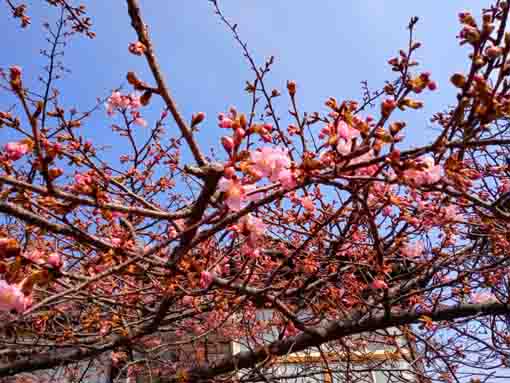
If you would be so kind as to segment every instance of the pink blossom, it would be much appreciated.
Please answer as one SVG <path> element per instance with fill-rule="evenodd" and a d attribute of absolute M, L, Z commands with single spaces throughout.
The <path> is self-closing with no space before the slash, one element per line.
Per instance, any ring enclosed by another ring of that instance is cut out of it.
<path fill-rule="evenodd" d="M 46 256 L 45 255 L 42 251 L 38 250 L 34 250 L 27 252 L 23 253 L 23 257 L 27 259 L 36 264 L 41 265 L 45 263 L 46 262 L 45 260 Z"/>
<path fill-rule="evenodd" d="M 112 237 L 110 243 L 111 241 L 111 246 L 116 247 L 120 247 L 121 243 L 122 243 L 121 239 L 117 237 Z"/>
<path fill-rule="evenodd" d="M 256 217 L 251 214 L 247 214 L 241 219 L 240 224 L 242 231 L 249 236 L 249 241 L 251 246 L 255 246 L 257 240 L 265 234 L 266 226 L 260 218 Z"/>
<path fill-rule="evenodd" d="M 497 300 L 497 299 L 492 293 L 486 292 L 482 292 L 478 293 L 472 293 L 470 297 L 471 302 L 474 304 L 484 304 L 494 302 L 498 301 Z"/>
<path fill-rule="evenodd" d="M 352 140 L 360 135 L 359 131 L 349 125 L 344 121 L 339 121 L 336 128 L 336 133 L 338 137 L 337 146 L 337 150 L 340 154 L 345 155 L 349 154 L 352 149 Z M 331 133 L 331 128 L 329 128 L 329 129 Z"/>
<path fill-rule="evenodd" d="M 386 217 L 391 216 L 392 212 L 392 206 L 388 206 L 390 205 L 386 206 L 385 206 L 382 211 L 382 215 Z"/>
<path fill-rule="evenodd" d="M 108 115 L 113 115 L 114 111 L 115 108 L 120 107 L 122 100 L 122 96 L 120 92 L 116 91 L 114 91 L 108 99 L 107 102 L 107 111 Z"/>
<path fill-rule="evenodd" d="M 238 211 L 241 209 L 242 203 L 246 198 L 246 193 L 244 188 L 242 184 L 236 179 L 229 179 L 222 177 L 219 182 L 218 185 L 219 190 L 225 193 L 225 203 L 231 210 Z"/>
<path fill-rule="evenodd" d="M 203 289 L 209 288 L 210 286 L 214 281 L 214 277 L 213 273 L 206 271 L 202 271 L 200 277 L 200 287 Z"/>
<path fill-rule="evenodd" d="M 341 138 L 347 141 L 349 141 L 359 136 L 360 133 L 357 129 L 353 128 L 343 121 L 339 121 L 337 125 L 337 135 Z"/>
<path fill-rule="evenodd" d="M 146 127 L 148 125 L 147 122 L 147 121 L 140 117 L 139 117 L 133 120 L 133 122 L 134 124 L 142 127 Z"/>
<path fill-rule="evenodd" d="M 462 220 L 462 216 L 458 211 L 458 207 L 455 205 L 450 205 L 442 208 L 442 212 L 445 220 L 450 221 L 457 221 Z"/>
<path fill-rule="evenodd" d="M 346 155 L 350 153 L 351 151 L 352 146 L 352 142 L 344 139 L 339 139 L 336 147 L 339 154 Z"/>
<path fill-rule="evenodd" d="M 127 96 L 126 100 L 127 106 L 125 107 L 129 107 L 131 109 L 137 109 L 142 107 L 140 96 L 134 94 L 130 94 L 132 95 Z"/>
<path fill-rule="evenodd" d="M 283 171 L 289 170 L 291 163 L 288 153 L 284 148 L 263 147 L 262 148 L 251 153 L 250 157 L 253 164 L 253 170 L 257 173 L 264 177 L 268 177 L 272 182 L 276 182 L 280 181 L 280 176 L 283 178 L 285 183 L 289 184 L 289 173 Z"/>
<path fill-rule="evenodd" d="M 194 298 L 191 296 L 187 295 L 185 296 L 184 296 L 182 301 L 184 305 L 188 306 L 192 306 L 194 301 Z"/>
<path fill-rule="evenodd" d="M 128 95 L 122 95 L 119 91 L 114 91 L 108 99 L 106 104 L 107 108 L 107 115 L 112 116 L 116 109 L 130 109 L 134 111 L 142 106 L 140 99 L 140 97 L 134 94 Z"/>
<path fill-rule="evenodd" d="M 289 169 L 283 169 L 283 170 L 279 172 L 278 177 L 280 183 L 281 183 L 283 187 L 288 188 L 292 188 L 296 186 L 296 177 L 294 173 Z"/>
<path fill-rule="evenodd" d="M 29 151 L 29 148 L 27 144 L 20 143 L 18 142 L 10 142 L 5 145 L 5 151 L 8 159 L 14 161 L 19 159 Z"/>
<path fill-rule="evenodd" d="M 404 172 L 403 176 L 405 181 L 415 186 L 419 186 L 433 184 L 437 182 L 441 179 L 441 165 L 435 165 L 434 159 L 431 157 L 427 157 L 420 160 L 421 165 L 423 165 L 423 169 L 409 169 Z"/>
<path fill-rule="evenodd" d="M 299 331 L 292 322 L 288 322 L 285 328 L 284 335 L 288 337 L 297 335 L 299 332 Z"/>
<path fill-rule="evenodd" d="M 230 166 L 224 169 L 224 174 L 226 178 L 233 178 L 236 173 L 236 171 L 234 167 Z"/>
<path fill-rule="evenodd" d="M 19 286 L 13 285 L 8 284 L 5 280 L 0 280 L 0 311 L 9 311 L 14 310 L 19 313 L 23 312 L 31 305 L 32 301 L 31 297 L 25 296 L 21 290 Z"/>
<path fill-rule="evenodd" d="M 372 288 L 375 289 L 384 289 L 388 288 L 388 286 L 386 282 L 380 279 L 374 279 L 371 285 Z"/>
<path fill-rule="evenodd" d="M 62 265 L 63 264 L 62 259 L 59 253 L 55 252 L 51 253 L 50 253 L 47 260 L 47 263 L 56 268 L 60 268 Z"/>
<path fill-rule="evenodd" d="M 300 198 L 300 202 L 304 209 L 311 213 L 315 210 L 315 206 L 311 198 L 307 196 Z"/>
<path fill-rule="evenodd" d="M 413 243 L 407 243 L 401 248 L 401 252 L 404 257 L 412 258 L 416 258 L 421 256 L 423 254 L 424 250 L 424 246 L 422 242 L 420 241 L 416 241 Z"/>

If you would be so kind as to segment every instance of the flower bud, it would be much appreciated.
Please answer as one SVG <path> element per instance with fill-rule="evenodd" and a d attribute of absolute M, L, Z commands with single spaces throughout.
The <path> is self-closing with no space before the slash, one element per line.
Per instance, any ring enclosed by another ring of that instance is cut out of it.
<path fill-rule="evenodd" d="M 287 87 L 289 94 L 291 97 L 295 95 L 296 91 L 296 82 L 291 80 L 292 81 L 287 81 Z"/>
<path fill-rule="evenodd" d="M 48 256 L 47 263 L 56 268 L 60 268 L 61 267 L 63 262 L 61 257 L 57 252 L 53 252 Z"/>
<path fill-rule="evenodd" d="M 490 46 L 492 47 L 488 47 L 485 51 L 486 55 L 491 59 L 497 58 L 498 57 L 503 53 L 503 49 L 501 47 L 495 46 Z"/>
<path fill-rule="evenodd" d="M 224 174 L 225 178 L 232 178 L 236 174 L 235 169 L 235 168 L 231 166 L 224 168 Z"/>
<path fill-rule="evenodd" d="M 21 77 L 22 71 L 20 67 L 18 66 L 13 66 L 11 67 L 10 68 L 10 80 L 11 88 L 15 91 L 20 91 L 21 89 Z"/>
<path fill-rule="evenodd" d="M 198 112 L 197 114 L 193 114 L 192 116 L 192 120 L 191 125 L 194 126 L 199 124 L 204 121 L 205 117 L 205 113 L 203 112 Z"/>
<path fill-rule="evenodd" d="M 466 25 L 462 30 L 460 34 L 461 38 L 463 38 L 467 41 L 472 44 L 477 44 L 480 40 L 480 34 L 479 30 L 475 27 L 470 26 Z"/>
<path fill-rule="evenodd" d="M 388 60 L 388 64 L 393 66 L 397 66 L 399 65 L 399 61 L 398 57 L 394 57 Z"/>
<path fill-rule="evenodd" d="M 234 144 L 234 139 L 233 141 L 232 137 L 227 136 L 224 136 L 221 138 L 221 142 L 225 150 L 230 154 L 232 151 L 235 145 Z"/>
<path fill-rule="evenodd" d="M 63 174 L 63 170 L 60 168 L 53 168 L 48 170 L 48 174 L 50 179 L 53 180 L 57 178 Z"/>
<path fill-rule="evenodd" d="M 382 102 L 381 107 L 381 111 L 382 115 L 386 117 L 387 116 L 396 108 L 397 104 L 395 100 L 393 99 L 386 99 Z"/>
<path fill-rule="evenodd" d="M 241 128 L 237 128 L 239 129 L 235 129 L 234 134 L 234 141 L 235 145 L 239 145 L 244 137 L 245 135 L 245 130 Z"/>
<path fill-rule="evenodd" d="M 432 81 L 428 82 L 427 86 L 430 91 L 435 91 L 437 88 L 437 83 L 435 81 Z"/>
<path fill-rule="evenodd" d="M 459 73 L 456 73 L 451 76 L 450 80 L 453 85 L 458 88 L 462 88 L 464 87 L 466 83 L 466 79 L 464 75 Z"/>
<path fill-rule="evenodd" d="M 146 90 L 142 95 L 140 98 L 140 103 L 143 107 L 144 106 L 148 105 L 152 96 L 152 91 L 150 90 Z M 163 116 L 162 118 L 164 118 Z"/>
<path fill-rule="evenodd" d="M 394 122 L 389 125 L 389 129 L 391 134 L 394 135 L 396 134 L 406 126 L 405 122 L 399 121 L 395 122 Z"/>

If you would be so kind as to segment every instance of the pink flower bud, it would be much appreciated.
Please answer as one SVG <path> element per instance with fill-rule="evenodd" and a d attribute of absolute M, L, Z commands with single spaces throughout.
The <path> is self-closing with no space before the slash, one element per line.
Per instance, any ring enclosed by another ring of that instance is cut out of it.
<path fill-rule="evenodd" d="M 209 288 L 210 286 L 213 282 L 214 281 L 214 277 L 212 273 L 210 272 L 205 271 L 201 272 L 200 282 L 200 286 L 202 289 Z"/>
<path fill-rule="evenodd" d="M 47 263 L 56 268 L 60 268 L 62 265 L 63 264 L 61 256 L 57 252 L 53 252 L 48 256 Z"/>
<path fill-rule="evenodd" d="M 230 118 L 224 117 L 219 120 L 219 127 L 221 128 L 228 129 L 232 127 L 233 122 Z"/>
<path fill-rule="evenodd" d="M 236 145 L 239 145 L 242 141 L 245 135 L 245 130 L 241 128 L 237 128 L 239 129 L 235 129 L 234 134 L 234 141 Z"/>
<path fill-rule="evenodd" d="M 230 179 L 231 178 L 236 174 L 235 169 L 234 167 L 228 167 L 224 169 L 224 175 L 225 177 Z"/>
<path fill-rule="evenodd" d="M 427 86 L 430 91 L 435 91 L 437 88 L 437 83 L 435 81 L 432 81 L 428 82 Z"/>
<path fill-rule="evenodd" d="M 378 279 L 375 279 L 372 283 L 371 285 L 373 289 L 384 289 L 388 288 L 388 286 L 386 282 L 382 280 Z"/>
<path fill-rule="evenodd" d="M 12 160 L 14 161 L 19 159 L 28 152 L 29 148 L 28 145 L 22 143 L 14 142 L 10 142 L 5 145 L 5 151 L 8 159 Z"/>
<path fill-rule="evenodd" d="M 231 137 L 227 136 L 223 136 L 221 139 L 221 142 L 224 148 L 227 152 L 227 153 L 231 153 L 234 147 L 235 146 L 234 141 Z"/>

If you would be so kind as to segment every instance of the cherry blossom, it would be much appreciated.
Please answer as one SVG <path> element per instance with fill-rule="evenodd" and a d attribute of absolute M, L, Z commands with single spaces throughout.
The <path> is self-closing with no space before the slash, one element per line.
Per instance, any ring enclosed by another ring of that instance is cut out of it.
<path fill-rule="evenodd" d="M 218 189 L 225 193 L 225 202 L 228 207 L 232 210 L 237 211 L 241 209 L 243 202 L 247 200 L 246 191 L 245 187 L 241 184 L 239 180 L 235 179 L 230 179 L 222 177 L 218 184 Z"/>
<path fill-rule="evenodd" d="M 248 235 L 250 245 L 253 247 L 256 246 L 257 240 L 263 236 L 266 230 L 266 226 L 261 219 L 257 217 L 252 214 L 248 214 L 244 216 L 240 222 L 240 231 L 246 235 Z"/>
<path fill-rule="evenodd" d="M 404 257 L 413 258 L 417 258 L 421 256 L 423 254 L 424 250 L 424 246 L 422 242 L 420 241 L 417 241 L 413 242 L 409 242 L 402 246 L 401 251 L 401 252 Z"/>
<path fill-rule="evenodd" d="M 314 203 L 310 197 L 306 196 L 301 198 L 300 197 L 300 202 L 304 209 L 309 212 L 311 213 L 315 210 L 315 206 Z"/>
<path fill-rule="evenodd" d="M 204 271 L 202 271 L 200 275 L 200 287 L 203 289 L 209 288 L 213 282 L 214 280 L 214 276 L 212 272 Z"/>
<path fill-rule="evenodd" d="M 268 147 L 266 146 L 250 153 L 250 158 L 252 162 L 252 168 L 254 172 L 262 177 L 268 177 L 273 182 L 280 182 L 281 180 L 288 185 L 291 183 L 288 179 L 292 176 L 288 172 L 291 165 L 291 161 L 286 150 L 278 147 Z"/>
<path fill-rule="evenodd" d="M 360 135 L 359 131 L 349 125 L 345 121 L 340 121 L 337 125 L 336 130 L 338 137 L 337 150 L 340 154 L 345 155 L 349 154 L 352 149 L 352 140 Z"/>
<path fill-rule="evenodd" d="M 431 157 L 425 157 L 420 160 L 419 164 L 421 167 L 421 169 L 409 169 L 404 172 L 403 176 L 405 181 L 412 185 L 419 186 L 428 185 L 433 184 L 437 182 L 441 179 L 441 172 L 442 168 L 441 165 L 435 165 L 434 159 Z"/>
<path fill-rule="evenodd" d="M 32 303 L 31 297 L 25 296 L 21 290 L 18 286 L 9 284 L 4 280 L 0 280 L 0 311 L 9 311 L 14 310 L 19 313 L 21 313 L 27 309 Z"/>
<path fill-rule="evenodd" d="M 56 268 L 60 268 L 62 265 L 62 258 L 59 253 L 55 252 L 53 252 L 49 254 L 47 259 L 47 263 Z"/>
<path fill-rule="evenodd" d="M 470 295 L 470 299 L 472 303 L 477 304 L 483 304 L 492 302 L 497 301 L 497 299 L 494 295 L 494 294 L 487 292 L 475 292 Z"/>
<path fill-rule="evenodd" d="M 374 289 L 384 289 L 388 288 L 388 286 L 386 282 L 380 279 L 374 279 L 371 284 L 371 287 Z"/>
<path fill-rule="evenodd" d="M 14 161 L 19 159 L 29 151 L 29 147 L 27 144 L 16 142 L 10 142 L 5 145 L 5 153 L 8 159 Z"/>

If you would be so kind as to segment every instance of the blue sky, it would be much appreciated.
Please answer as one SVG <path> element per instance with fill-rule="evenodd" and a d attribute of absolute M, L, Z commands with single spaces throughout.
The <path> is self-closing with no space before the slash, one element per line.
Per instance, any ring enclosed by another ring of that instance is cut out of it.
<path fill-rule="evenodd" d="M 291 79 L 298 81 L 300 110 L 324 111 L 323 102 L 328 97 L 361 99 L 360 81 L 366 80 L 374 90 L 393 76 L 386 61 L 407 44 L 406 26 L 411 16 L 420 16 L 416 37 L 424 44 L 419 55 L 424 70 L 429 70 L 438 82 L 440 91 L 423 95 L 427 106 L 418 113 L 405 113 L 409 124 L 408 136 L 413 144 L 428 142 L 433 134 L 429 121 L 430 115 L 454 102 L 454 90 L 447 80 L 452 72 L 466 70 L 468 49 L 459 46 L 455 37 L 459 30 L 456 13 L 461 10 L 471 10 L 478 16 L 481 8 L 490 4 L 488 0 L 459 0 L 418 2 L 391 0 L 329 0 L 313 1 L 267 0 L 219 0 L 220 5 L 229 19 L 238 24 L 240 33 L 259 64 L 266 56 L 274 55 L 277 59 L 268 80 L 268 86 L 285 89 L 286 80 Z M 211 145 L 217 146 L 221 132 L 216 127 L 216 114 L 235 104 L 240 110 L 247 110 L 249 100 L 243 89 L 246 81 L 253 78 L 239 48 L 225 27 L 214 14 L 211 4 L 207 0 L 141 1 L 141 5 L 169 85 L 182 111 L 189 118 L 193 112 L 205 111 L 209 118 L 199 136 L 205 151 Z M 59 83 L 64 104 L 84 109 L 94 104 L 96 97 L 104 97 L 114 88 L 125 83 L 125 73 L 133 69 L 144 79 L 149 79 L 144 59 L 128 54 L 127 46 L 135 37 L 129 23 L 124 1 L 88 1 L 87 5 L 97 34 L 97 39 L 74 38 L 66 49 L 64 64 L 73 71 Z M 25 82 L 34 84 L 45 61 L 38 53 L 46 39 L 39 22 L 55 20 L 57 15 L 54 9 L 44 4 L 34 4 L 28 8 L 34 24 L 27 30 L 21 32 L 15 21 L 4 12 L 0 12 L 0 27 L 3 32 L 4 53 L 0 59 L 0 67 L 18 64 L 24 68 Z M 83 130 L 83 134 L 105 143 L 115 143 L 109 128 L 110 120 L 100 111 Z M 281 117 L 286 121 L 287 99 L 282 97 L 278 104 Z M 0 93 L 0 105 L 4 108 L 13 102 L 5 93 Z M 5 142 L 6 130 L 0 130 L 0 141 Z"/>

